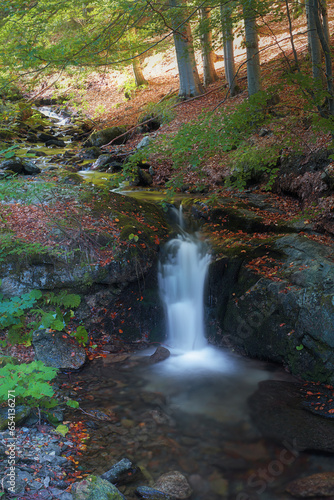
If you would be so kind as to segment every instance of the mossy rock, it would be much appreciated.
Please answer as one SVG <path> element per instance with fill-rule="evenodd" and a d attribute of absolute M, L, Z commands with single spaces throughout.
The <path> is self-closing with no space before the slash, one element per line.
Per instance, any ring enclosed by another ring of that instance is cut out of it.
<path fill-rule="evenodd" d="M 98 130 L 92 133 L 86 142 L 84 147 L 100 147 L 107 144 L 112 141 L 114 141 L 114 144 L 121 144 L 126 142 L 127 137 L 123 135 L 127 132 L 127 127 L 110 127 L 102 130 Z"/>
<path fill-rule="evenodd" d="M 71 491 L 74 500 L 125 500 L 125 498 L 119 490 L 114 485 L 107 481 L 97 476 L 91 475 L 84 479 L 84 480 L 74 484 Z"/>

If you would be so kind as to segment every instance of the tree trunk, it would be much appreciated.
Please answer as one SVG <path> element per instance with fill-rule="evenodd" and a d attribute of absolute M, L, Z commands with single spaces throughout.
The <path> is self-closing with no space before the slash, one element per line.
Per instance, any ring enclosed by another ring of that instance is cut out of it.
<path fill-rule="evenodd" d="M 203 31 L 201 35 L 201 43 L 203 66 L 203 77 L 204 87 L 218 80 L 218 76 L 215 70 L 214 63 L 214 53 L 212 49 L 212 33 L 210 23 L 210 9 L 206 7 L 200 9 L 201 28 Z"/>
<path fill-rule="evenodd" d="M 132 66 L 135 79 L 135 83 L 137 87 L 142 86 L 140 85 L 145 85 L 148 83 L 144 76 L 142 68 L 140 59 L 139 57 L 135 57 L 132 61 Z"/>
<path fill-rule="evenodd" d="M 314 80 L 321 82 L 323 81 L 323 73 L 321 68 L 322 62 L 321 47 L 320 40 L 318 34 L 316 25 L 315 12 L 313 3 L 313 0 L 306 0 L 306 11 L 307 19 L 308 39 L 309 49 L 311 57 L 312 65 L 312 72 Z"/>
<path fill-rule="evenodd" d="M 334 116 L 334 105 L 333 82 L 332 65 L 330 49 L 329 42 L 329 33 L 326 26 L 327 17 L 327 8 L 325 0 L 311 0 L 310 5 L 310 10 L 312 10 L 314 14 L 314 18 L 318 36 L 325 56 L 325 72 L 326 76 L 327 88 L 329 96 L 327 100 L 328 102 L 328 109 L 330 114 Z M 322 15 L 322 23 L 320 20 L 320 12 Z"/>
<path fill-rule="evenodd" d="M 234 39 L 233 32 L 232 16 L 231 15 L 233 6 L 232 8 L 229 4 L 220 3 L 220 8 L 221 20 L 222 26 L 223 40 L 224 62 L 225 74 L 231 96 L 234 96 L 237 92 L 237 82 L 235 68 L 234 52 L 233 39 Z"/>
<path fill-rule="evenodd" d="M 261 86 L 260 61 L 258 43 L 258 37 L 256 23 L 256 16 L 252 1 L 244 0 L 243 3 L 243 9 L 245 32 L 247 59 L 247 72 L 248 92 L 249 96 L 253 95 L 260 91 L 262 87 Z"/>
<path fill-rule="evenodd" d="M 188 22 L 182 24 L 184 17 L 183 13 L 185 9 L 178 9 L 177 15 L 175 12 L 175 7 L 180 7 L 180 4 L 177 4 L 177 0 L 170 0 L 170 6 L 174 11 L 172 14 L 172 20 L 174 32 L 173 35 L 175 47 L 178 69 L 180 86 L 178 95 L 181 99 L 185 99 L 199 95 L 203 93 L 203 88 L 200 82 L 195 59 L 192 37 L 190 26 Z"/>

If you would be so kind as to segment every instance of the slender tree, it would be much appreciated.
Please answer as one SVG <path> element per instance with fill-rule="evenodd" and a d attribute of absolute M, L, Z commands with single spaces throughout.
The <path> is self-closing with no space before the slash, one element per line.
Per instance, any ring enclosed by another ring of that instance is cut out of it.
<path fill-rule="evenodd" d="M 234 47 L 233 40 L 234 42 L 233 27 L 232 17 L 233 5 L 225 2 L 220 4 L 220 11 L 222 28 L 223 38 L 224 64 L 226 78 L 231 96 L 235 95 L 237 91 L 237 80 L 235 68 Z"/>
<path fill-rule="evenodd" d="M 256 12 L 254 0 L 242 0 L 245 31 L 245 38 L 247 58 L 247 72 L 248 92 L 249 96 L 253 95 L 261 90 L 261 83 L 260 62 L 258 42 L 258 36 L 256 22 Z"/>
<path fill-rule="evenodd" d="M 210 9 L 207 7 L 202 7 L 200 10 L 200 14 L 201 46 L 203 66 L 203 82 L 206 87 L 208 85 L 219 79 L 214 65 L 214 53 L 212 47 L 212 34 L 210 18 Z"/>
<path fill-rule="evenodd" d="M 185 4 L 178 3 L 178 0 L 170 0 L 171 15 L 173 30 L 173 35 L 176 55 L 179 75 L 179 96 L 181 99 L 185 99 L 199 95 L 204 92 L 200 81 L 196 64 L 191 30 L 190 25 L 186 18 Z"/>
<path fill-rule="evenodd" d="M 321 46 L 316 24 L 316 11 L 312 0 L 306 0 L 305 4 L 307 21 L 308 39 L 309 52 L 310 52 L 312 64 L 312 72 L 314 80 L 320 82 L 323 80 L 322 59 Z"/>

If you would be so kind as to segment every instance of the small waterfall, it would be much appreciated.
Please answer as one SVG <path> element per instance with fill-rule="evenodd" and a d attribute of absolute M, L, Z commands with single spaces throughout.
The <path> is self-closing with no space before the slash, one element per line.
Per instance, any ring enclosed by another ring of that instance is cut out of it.
<path fill-rule="evenodd" d="M 159 267 L 159 283 L 160 291 L 165 307 L 168 326 L 168 346 L 185 352 L 199 350 L 205 348 L 208 344 L 204 332 L 204 300 L 203 296 L 206 275 L 210 258 L 204 243 L 187 234 L 183 234 L 167 243 L 165 249 L 165 256 Z"/>

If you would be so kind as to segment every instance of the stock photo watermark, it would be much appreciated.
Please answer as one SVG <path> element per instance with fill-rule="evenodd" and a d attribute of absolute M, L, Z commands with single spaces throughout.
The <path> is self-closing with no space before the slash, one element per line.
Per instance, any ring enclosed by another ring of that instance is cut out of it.
<path fill-rule="evenodd" d="M 252 489 L 252 493 L 241 492 L 236 496 L 236 500 L 251 500 L 250 494 L 263 494 L 267 487 L 271 484 L 285 471 L 287 467 L 293 464 L 299 455 L 296 444 L 296 440 L 295 438 L 291 444 L 285 441 L 283 443 L 284 448 L 280 452 L 278 458 L 270 462 L 267 467 L 258 468 L 256 472 L 253 473 L 248 477 L 246 485 L 247 489 Z"/>
<path fill-rule="evenodd" d="M 8 390 L 8 399 L 7 403 L 8 409 L 8 425 L 9 437 L 6 444 L 7 463 L 8 467 L 6 475 L 7 490 L 14 494 L 15 494 L 16 478 L 15 472 L 16 460 L 16 430 L 15 419 L 16 413 L 15 390 Z"/>

